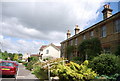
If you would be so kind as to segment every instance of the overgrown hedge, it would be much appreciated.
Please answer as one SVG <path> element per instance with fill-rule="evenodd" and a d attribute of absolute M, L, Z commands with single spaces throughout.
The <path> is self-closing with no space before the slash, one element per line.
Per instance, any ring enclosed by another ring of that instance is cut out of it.
<path fill-rule="evenodd" d="M 120 58 L 118 56 L 111 54 L 102 54 L 96 57 L 93 57 L 95 58 L 91 61 L 89 66 L 99 74 L 101 75 L 105 75 L 109 76 L 117 74 L 120 74 Z"/>

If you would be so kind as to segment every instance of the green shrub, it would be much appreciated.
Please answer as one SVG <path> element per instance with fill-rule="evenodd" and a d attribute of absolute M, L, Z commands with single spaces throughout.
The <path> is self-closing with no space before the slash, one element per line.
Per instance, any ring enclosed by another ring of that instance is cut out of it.
<path fill-rule="evenodd" d="M 48 79 L 48 72 L 47 74 L 48 70 L 44 69 L 39 66 L 35 66 L 32 72 L 32 73 L 36 75 L 37 78 L 42 79 Z"/>
<path fill-rule="evenodd" d="M 70 60 L 78 64 L 79 64 L 83 63 L 81 62 L 82 58 L 80 57 L 74 57 Z"/>
<path fill-rule="evenodd" d="M 28 58 L 28 62 L 33 61 L 38 61 L 39 59 L 40 58 L 36 56 L 32 56 Z"/>
<path fill-rule="evenodd" d="M 118 45 L 116 49 L 115 54 L 120 56 L 120 45 Z"/>
<path fill-rule="evenodd" d="M 17 60 L 17 62 L 22 63 L 24 62 L 21 60 Z"/>
<path fill-rule="evenodd" d="M 26 62 L 25 62 L 22 63 L 26 68 L 28 63 Z"/>
<path fill-rule="evenodd" d="M 96 77 L 98 79 L 107 79 L 111 80 L 112 78 L 112 81 L 116 81 L 116 79 L 120 74 L 116 74 L 118 73 L 115 74 L 110 76 L 105 75 L 101 75 Z"/>
<path fill-rule="evenodd" d="M 29 63 L 28 61 L 26 68 L 27 67 L 28 70 L 32 70 L 35 63 L 38 62 L 39 58 L 40 57 L 34 56 L 30 57 L 28 59 Z"/>
<path fill-rule="evenodd" d="M 116 74 L 116 73 L 120 73 L 120 58 L 119 57 L 112 54 L 102 54 L 94 58 L 91 62 L 89 66 L 94 70 L 97 72 L 98 72 L 98 74 L 102 75 L 106 75 L 110 76 Z"/>
<path fill-rule="evenodd" d="M 52 73 L 55 77 L 55 75 L 59 77 L 60 79 L 60 81 L 81 81 L 79 80 L 84 81 L 86 81 L 92 79 L 94 79 L 97 75 L 93 70 L 87 67 L 88 63 L 88 61 L 84 61 L 84 63 L 80 65 L 73 62 L 71 62 L 68 64 L 64 66 L 63 64 L 58 64 L 57 66 L 55 65 L 51 70 Z"/>
<path fill-rule="evenodd" d="M 27 68 L 28 70 L 32 70 L 33 68 L 33 64 L 34 66 L 35 61 L 31 61 L 27 63 Z"/>

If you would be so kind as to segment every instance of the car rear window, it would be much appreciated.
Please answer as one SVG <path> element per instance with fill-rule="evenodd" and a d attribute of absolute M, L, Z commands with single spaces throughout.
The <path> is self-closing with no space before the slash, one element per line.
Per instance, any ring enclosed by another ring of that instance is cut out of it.
<path fill-rule="evenodd" d="M 14 64 L 12 63 L 6 62 L 2 62 L 1 61 L 0 66 L 12 66 L 13 68 Z"/>

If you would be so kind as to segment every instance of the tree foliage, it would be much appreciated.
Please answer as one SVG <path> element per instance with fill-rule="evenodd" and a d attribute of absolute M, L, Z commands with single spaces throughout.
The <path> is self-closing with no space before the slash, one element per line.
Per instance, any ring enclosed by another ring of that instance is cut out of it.
<path fill-rule="evenodd" d="M 17 55 L 19 56 L 24 56 L 21 54 L 21 53 Z"/>
<path fill-rule="evenodd" d="M 73 52 L 75 47 L 74 46 L 70 46 L 70 45 L 66 47 L 66 51 L 67 57 L 69 60 Z"/>
<path fill-rule="evenodd" d="M 80 55 L 83 59 L 84 61 L 87 55 L 87 59 L 90 59 L 94 57 L 95 56 L 96 56 L 101 53 L 102 48 L 101 47 L 101 43 L 99 39 L 97 38 L 91 38 L 93 39 L 88 39 L 83 41 L 78 47 L 78 52 L 79 50 Z"/>
<path fill-rule="evenodd" d="M 7 60 L 9 56 L 8 55 L 7 51 L 2 52 L 0 53 L 2 57 L 0 57 L 1 59 L 6 60 Z"/>
<path fill-rule="evenodd" d="M 9 53 L 6 51 L 2 52 L 1 50 L 0 52 L 0 59 L 4 60 L 12 60 L 16 61 L 20 58 L 18 57 L 23 55 L 22 54 L 10 53 Z M 8 58 L 9 58 L 10 59 L 8 59 Z"/>
<path fill-rule="evenodd" d="M 118 45 L 116 50 L 115 54 L 120 56 L 120 45 Z"/>
<path fill-rule="evenodd" d="M 16 61 L 18 60 L 18 54 L 15 54 L 13 60 Z"/>
<path fill-rule="evenodd" d="M 109 75 L 107 76 L 112 75 L 113 75 L 117 73 L 120 73 L 120 58 L 119 57 L 112 54 L 102 54 L 94 58 L 91 62 L 89 66 L 94 70 L 97 72 L 99 73 L 97 74 L 104 75 Z"/>
<path fill-rule="evenodd" d="M 28 60 L 27 68 L 28 70 L 32 70 L 35 63 L 39 61 L 39 57 L 35 56 L 31 56 L 33 57 L 29 57 Z"/>

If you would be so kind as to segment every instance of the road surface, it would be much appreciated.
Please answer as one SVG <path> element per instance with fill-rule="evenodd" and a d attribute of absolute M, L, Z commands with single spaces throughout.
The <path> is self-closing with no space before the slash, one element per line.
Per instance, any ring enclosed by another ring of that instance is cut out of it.
<path fill-rule="evenodd" d="M 0 81 L 42 81 L 38 79 L 38 77 L 37 79 L 35 75 L 31 74 L 31 72 L 30 71 L 25 69 L 25 68 L 26 67 L 21 64 L 19 64 L 17 76 L 16 74 L 16 78 L 13 78 L 9 76 L 2 76 L 4 77 L 0 78 Z"/>

